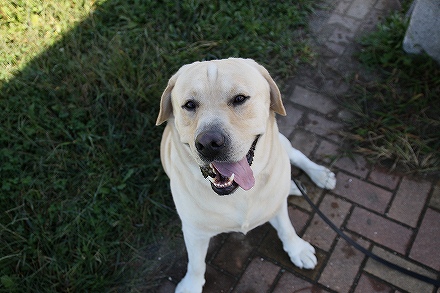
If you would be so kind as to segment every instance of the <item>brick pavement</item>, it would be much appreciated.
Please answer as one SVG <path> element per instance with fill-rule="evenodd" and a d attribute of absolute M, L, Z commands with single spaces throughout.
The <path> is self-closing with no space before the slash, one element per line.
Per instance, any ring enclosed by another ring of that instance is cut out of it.
<path fill-rule="evenodd" d="M 301 69 L 290 85 L 292 93 L 284 98 L 288 116 L 279 118 L 280 131 L 291 139 L 294 146 L 316 161 L 330 166 L 337 176 L 337 187 L 330 192 L 316 188 L 304 174 L 301 179 L 306 186 L 312 199 L 329 218 L 362 246 L 395 263 L 430 277 L 439 279 L 440 261 L 440 183 L 432 178 L 417 178 L 389 172 L 379 167 L 369 165 L 362 156 L 352 155 L 342 149 L 342 140 L 336 132 L 342 129 L 344 120 L 351 115 L 341 107 L 337 97 L 349 90 L 344 78 L 356 71 L 358 65 L 351 55 L 357 50 L 355 38 L 371 30 L 383 16 L 400 6 L 398 0 L 329 0 L 322 10 L 317 10 L 310 21 L 312 45 L 319 53 L 319 63 L 312 69 Z M 274 230 L 268 223 L 244 235 L 237 233 L 222 234 L 212 238 L 208 252 L 205 292 L 416 292 L 440 292 L 438 288 L 389 269 L 366 257 L 337 236 L 312 210 L 305 200 L 299 197 L 289 197 L 289 213 L 293 224 L 299 235 L 314 245 L 317 251 L 318 265 L 314 270 L 301 270 L 292 265 Z M 159 287 L 158 292 L 173 292 L 176 284 L 184 275 L 186 268 L 186 254 L 184 250 Z"/>

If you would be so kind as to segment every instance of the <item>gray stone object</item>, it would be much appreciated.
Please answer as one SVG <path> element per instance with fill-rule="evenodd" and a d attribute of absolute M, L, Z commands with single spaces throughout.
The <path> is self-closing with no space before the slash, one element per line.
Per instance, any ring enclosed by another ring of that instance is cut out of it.
<path fill-rule="evenodd" d="M 407 53 L 418 54 L 425 52 L 438 62 L 440 64 L 440 0 L 415 0 L 413 4 L 413 10 L 411 14 L 410 22 L 403 43 L 403 48 Z"/>

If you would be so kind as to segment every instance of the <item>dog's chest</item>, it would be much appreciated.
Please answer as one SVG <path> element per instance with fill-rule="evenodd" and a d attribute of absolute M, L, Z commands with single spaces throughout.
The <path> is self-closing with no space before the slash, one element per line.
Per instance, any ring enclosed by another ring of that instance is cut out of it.
<path fill-rule="evenodd" d="M 286 198 L 282 193 L 272 196 L 263 190 L 260 192 L 251 194 L 245 193 L 233 195 L 222 204 L 219 204 L 216 213 L 219 217 L 211 218 L 213 220 L 212 225 L 225 232 L 234 231 L 241 232 L 245 234 L 256 227 L 265 223 L 274 217 L 278 212 Z"/>
<path fill-rule="evenodd" d="M 236 231 L 241 232 L 245 234 L 251 230 L 263 224 L 272 219 L 277 212 L 280 207 L 272 205 L 266 205 L 264 209 L 259 205 L 255 205 L 253 201 L 253 203 L 248 203 L 247 209 L 243 209 L 244 213 L 239 213 L 237 217 L 237 224 Z"/>

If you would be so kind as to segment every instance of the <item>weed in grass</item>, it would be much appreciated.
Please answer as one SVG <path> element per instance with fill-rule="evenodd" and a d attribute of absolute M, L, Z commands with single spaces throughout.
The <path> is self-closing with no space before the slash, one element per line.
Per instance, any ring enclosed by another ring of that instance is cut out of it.
<path fill-rule="evenodd" d="M 175 215 L 166 177 L 160 164 L 159 147 L 162 128 L 154 126 L 160 95 L 172 73 L 183 64 L 199 60 L 233 56 L 253 58 L 266 65 L 276 77 L 281 78 L 291 74 L 299 62 L 309 60 L 311 52 L 298 33 L 304 26 L 313 1 L 176 1 L 12 1 L 0 7 L 1 39 L 8 40 L 1 44 L 0 105 L 0 290 L 10 292 L 106 292 L 129 288 L 142 281 L 144 289 L 154 285 L 155 277 L 152 271 L 158 260 L 142 251 L 174 230 L 166 225 Z"/>
<path fill-rule="evenodd" d="M 440 113 L 440 66 L 427 56 L 412 56 L 405 53 L 402 48 L 402 42 L 407 26 L 407 22 L 401 13 L 395 13 L 382 24 L 378 26 L 377 31 L 365 37 L 361 41 L 363 48 L 358 58 L 369 67 L 380 71 L 382 75 L 382 80 L 371 82 L 354 81 L 355 89 L 353 110 L 358 115 L 351 126 L 351 134 L 347 135 L 356 144 L 359 151 L 375 159 L 391 161 L 393 166 L 403 166 L 409 171 L 440 171 L 440 121 L 438 113 Z"/>

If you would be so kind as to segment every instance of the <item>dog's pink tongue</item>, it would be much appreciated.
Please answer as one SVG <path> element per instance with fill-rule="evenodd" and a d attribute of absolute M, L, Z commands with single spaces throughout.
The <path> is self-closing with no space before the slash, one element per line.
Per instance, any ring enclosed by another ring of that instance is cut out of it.
<path fill-rule="evenodd" d="M 248 190 L 253 187 L 255 183 L 255 179 L 253 175 L 253 172 L 249 165 L 245 156 L 243 159 L 238 162 L 233 163 L 221 162 L 214 162 L 212 163 L 214 166 L 223 176 L 230 177 L 234 174 L 234 180 L 239 186 L 245 190 Z"/>

